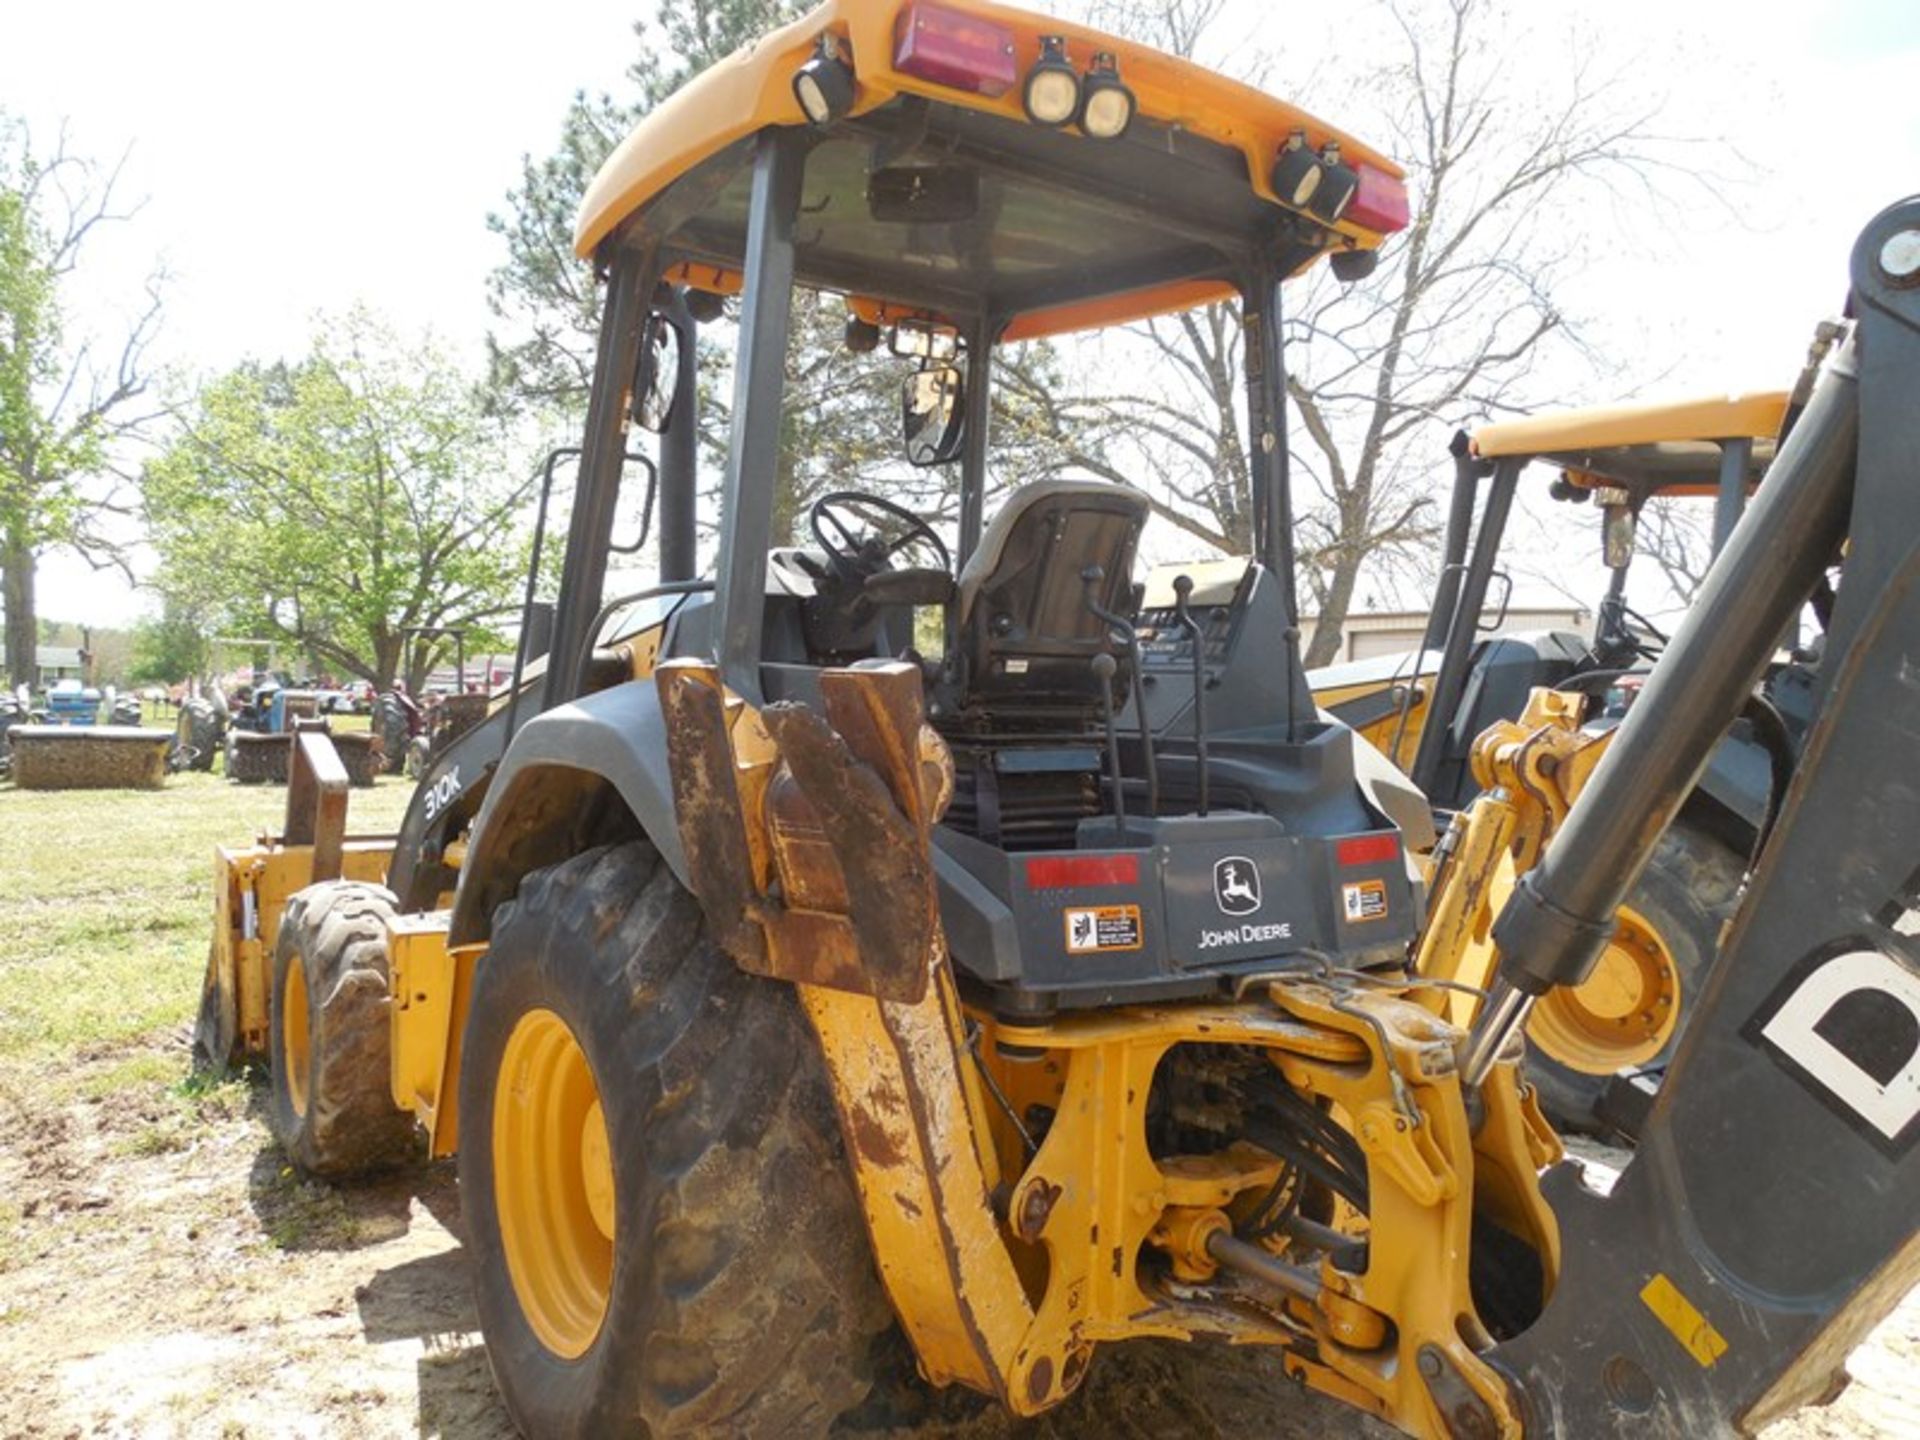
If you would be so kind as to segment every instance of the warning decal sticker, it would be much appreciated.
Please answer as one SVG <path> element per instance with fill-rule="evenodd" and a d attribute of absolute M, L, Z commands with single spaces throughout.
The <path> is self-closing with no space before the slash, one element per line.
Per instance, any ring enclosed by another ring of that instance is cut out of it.
<path fill-rule="evenodd" d="M 1349 924 L 1385 919 L 1388 914 L 1387 888 L 1384 880 L 1375 879 L 1342 885 L 1344 917 Z"/>
<path fill-rule="evenodd" d="M 1137 950 L 1143 947 L 1143 930 L 1140 907 L 1136 905 L 1071 908 L 1064 911 L 1067 951 L 1074 954 Z"/>

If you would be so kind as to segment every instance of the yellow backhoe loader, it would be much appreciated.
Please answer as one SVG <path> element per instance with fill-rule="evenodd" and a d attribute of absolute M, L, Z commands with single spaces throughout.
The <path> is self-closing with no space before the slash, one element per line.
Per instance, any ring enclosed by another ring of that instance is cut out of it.
<path fill-rule="evenodd" d="M 1519 719 L 1533 691 L 1545 687 L 1577 697 L 1580 723 L 1610 729 L 1633 701 L 1667 638 L 1629 603 L 1627 584 L 1643 512 L 1651 501 L 1712 502 L 1712 549 L 1723 546 L 1806 396 L 1785 391 L 1551 413 L 1491 425 L 1452 438 L 1453 485 L 1436 589 L 1420 646 L 1410 653 L 1370 657 L 1308 671 L 1316 702 L 1396 761 L 1433 805 L 1442 823 L 1483 791 L 1473 759 L 1476 741 L 1492 724 Z M 1783 798 L 1810 716 L 1815 674 L 1811 656 L 1782 651 L 1711 759 L 1616 918 L 1616 933 L 1587 983 L 1548 996 L 1529 1019 L 1529 1076 L 1551 1121 L 1560 1129 L 1634 1138 L 1683 1033 L 1686 1007 L 1705 984 L 1746 870 Z M 1501 628 L 1512 581 L 1502 567 L 1513 503 L 1529 476 L 1549 477 L 1552 497 L 1598 511 L 1601 552 L 1610 576 L 1591 634 Z M 1821 327 L 1813 365 L 1832 337 Z"/>
<path fill-rule="evenodd" d="M 1287 281 L 1324 262 L 1353 284 L 1408 215 L 1400 171 L 1360 140 L 1293 106 L 1129 42 L 980 0 L 833 0 L 686 85 L 618 147 L 588 191 L 576 243 L 603 279 L 604 315 L 556 605 L 528 608 L 515 678 L 490 716 L 430 763 L 397 838 L 350 839 L 343 778 L 322 734 L 300 733 L 286 833 L 220 856 L 202 1047 L 212 1061 L 268 1057 L 274 1129 L 304 1172 L 350 1176 L 414 1152 L 453 1153 L 488 1356 L 507 1409 L 526 1435 L 821 1435 L 869 1392 L 876 1338 L 897 1325 L 927 1384 L 969 1386 L 1021 1416 L 1071 1405 L 1101 1347 L 1149 1336 L 1265 1347 L 1280 1374 L 1422 1437 L 1735 1434 L 1831 1391 L 1850 1346 L 1916 1276 L 1916 1167 L 1914 649 L 1920 631 L 1914 455 L 1920 204 L 1873 221 L 1852 266 L 1856 323 L 1633 712 L 1603 744 L 1568 727 L 1550 694 L 1484 756 L 1490 794 L 1450 831 L 1430 893 L 1407 852 L 1431 841 L 1427 801 L 1313 707 L 1297 655 L 1280 316 Z M 1524 1081 L 1522 1027 L 1535 1000 L 1586 978 L 1642 865 L 1800 603 L 1845 551 L 1805 756 L 1633 1162 L 1604 1197 L 1565 1158 Z M 1224 604 L 1195 607 L 1192 574 L 1133 581 L 1147 499 L 1132 487 L 1061 479 L 1016 488 L 988 516 L 989 413 L 998 346 L 1217 301 L 1238 303 L 1246 327 L 1257 543 Z M 856 350 L 885 333 L 904 367 L 908 457 L 956 475 L 960 520 L 950 535 L 886 496 L 838 492 L 813 504 L 810 546 L 770 547 L 794 288 L 846 295 Z M 736 358 L 716 573 L 695 575 L 692 342 L 737 293 Z M 633 421 L 658 426 L 661 582 L 633 596 L 604 593 Z"/>

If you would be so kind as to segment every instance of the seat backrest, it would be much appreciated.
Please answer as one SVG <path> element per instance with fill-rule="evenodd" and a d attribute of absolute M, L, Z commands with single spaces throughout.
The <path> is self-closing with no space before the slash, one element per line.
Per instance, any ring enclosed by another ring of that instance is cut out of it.
<path fill-rule="evenodd" d="M 1428 795 L 1433 804 L 1449 809 L 1462 808 L 1479 792 L 1471 767 L 1472 744 L 1494 721 L 1515 719 L 1522 713 L 1533 688 L 1558 686 L 1572 675 L 1587 647 L 1584 638 L 1570 632 L 1551 631 L 1491 637 L 1476 644 L 1458 709 L 1450 722 L 1440 765 Z M 1428 723 L 1441 723 L 1436 716 Z"/>
<path fill-rule="evenodd" d="M 1049 480 L 1024 485 L 1006 500 L 959 576 L 956 597 L 956 628 L 964 678 L 960 709 L 971 711 L 987 705 L 997 720 L 1074 718 L 1099 710 L 1101 686 L 1090 664 L 1095 655 L 1108 651 L 1124 663 L 1124 652 L 1109 636 L 1109 626 L 1090 611 L 1084 571 L 1097 565 L 1104 574 L 1092 592 L 1101 609 L 1131 617 L 1135 603 L 1131 569 L 1150 505 L 1142 492 L 1104 482 Z"/>

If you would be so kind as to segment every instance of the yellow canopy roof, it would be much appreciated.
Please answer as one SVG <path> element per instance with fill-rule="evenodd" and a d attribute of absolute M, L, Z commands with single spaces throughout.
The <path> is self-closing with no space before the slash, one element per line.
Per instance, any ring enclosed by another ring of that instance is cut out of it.
<path fill-rule="evenodd" d="M 612 153 L 588 188 L 575 225 L 575 251 L 588 258 L 620 225 L 701 163 L 767 126 L 798 126 L 807 122 L 791 90 L 792 77 L 826 31 L 835 35 L 857 74 L 856 116 L 913 94 L 1027 124 L 1018 84 L 996 98 L 933 83 L 894 68 L 896 23 L 913 0 L 827 0 L 807 15 L 708 68 L 655 108 Z M 1063 36 L 1077 65 L 1099 50 L 1114 54 L 1122 80 L 1136 97 L 1139 115 L 1242 152 L 1251 193 L 1278 206 L 1268 175 L 1281 145 L 1298 129 L 1313 147 L 1337 141 L 1343 161 L 1401 179 L 1402 171 L 1380 152 L 1284 101 L 1177 57 L 1097 31 L 984 0 L 938 0 L 939 8 L 989 20 L 1013 34 L 1016 70 L 1022 78 L 1040 54 L 1041 36 Z M 1230 286 L 1186 282 L 1137 290 L 1099 305 L 1077 304 L 1056 315 L 1031 313 L 1009 330 L 1010 339 L 1153 315 L 1228 296 Z M 1330 228 L 1356 248 L 1375 248 L 1382 236 L 1345 221 Z M 727 288 L 721 273 L 712 288 Z"/>
<path fill-rule="evenodd" d="M 1709 492 L 1716 485 L 1721 441 L 1746 438 L 1754 442 L 1749 468 L 1750 479 L 1756 479 L 1773 457 L 1773 444 L 1790 401 L 1787 392 L 1776 391 L 1650 404 L 1598 407 L 1529 417 L 1485 426 L 1472 435 L 1473 452 L 1482 458 L 1525 457 L 1561 465 L 1569 481 L 1590 488 L 1611 483 L 1667 495 Z"/>
<path fill-rule="evenodd" d="M 1485 458 L 1521 455 L 1545 455 L 1569 450 L 1606 449 L 1670 441 L 1706 441 L 1737 438 L 1771 438 L 1776 434 L 1789 401 L 1786 391 L 1692 399 L 1675 402 L 1613 406 L 1558 412 L 1491 424 L 1473 433 L 1474 452 Z"/>

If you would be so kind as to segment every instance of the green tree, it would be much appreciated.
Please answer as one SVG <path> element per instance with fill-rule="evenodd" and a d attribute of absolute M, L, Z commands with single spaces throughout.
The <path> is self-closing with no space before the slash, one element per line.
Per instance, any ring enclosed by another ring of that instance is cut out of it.
<path fill-rule="evenodd" d="M 134 631 L 128 679 L 135 683 L 172 683 L 205 677 L 210 671 L 212 658 L 208 632 L 202 620 L 176 598 L 167 597 L 161 616 L 141 622 Z"/>
<path fill-rule="evenodd" d="M 642 54 L 629 71 L 630 97 L 575 95 L 554 152 L 543 159 L 524 158 L 520 184 L 488 224 L 506 242 L 507 258 L 490 278 L 487 297 L 497 325 L 489 340 L 492 400 L 503 412 L 540 411 L 578 419 L 590 383 L 600 307 L 590 268 L 572 254 L 573 223 L 584 191 L 602 161 L 650 109 L 705 68 L 800 13 L 798 0 L 690 0 L 634 24 Z M 888 355 L 856 356 L 843 343 L 847 310 L 838 297 L 801 293 L 794 300 L 774 523 L 774 543 L 806 543 L 804 517 L 811 502 L 829 490 L 869 485 L 938 519 L 955 514 L 957 476 L 948 468 L 916 473 L 901 458 L 898 396 L 904 364 Z M 1009 347 L 995 356 L 1005 383 L 995 386 L 993 486 L 1004 487 L 1076 464 L 1080 425 L 1074 414 L 1047 414 L 1042 402 L 1059 375 L 1050 346 L 1041 343 Z M 724 468 L 732 393 L 729 357 L 705 342 L 701 348 L 701 448 L 710 490 Z"/>
<path fill-rule="evenodd" d="M 79 267 L 89 239 L 99 226 L 126 219 L 133 213 L 116 207 L 117 171 L 106 172 L 67 151 L 64 132 L 47 154 L 37 151 L 25 125 L 0 114 L 0 598 L 5 610 L 4 671 L 18 681 L 33 676 L 36 627 L 35 573 L 39 557 L 50 548 L 68 546 L 97 566 L 125 563 L 103 523 L 124 512 L 115 465 L 127 440 L 138 436 L 155 415 L 145 402 L 151 379 L 145 353 L 160 319 L 162 274 L 150 276 L 143 303 L 115 347 L 69 335 L 61 291 Z"/>
<path fill-rule="evenodd" d="M 517 521 L 532 482 L 511 475 L 502 425 L 482 413 L 468 379 L 430 342 L 407 347 L 370 315 L 357 311 L 324 330 L 308 356 L 294 364 L 244 365 L 203 388 L 173 442 L 146 469 L 144 488 L 151 538 L 160 558 L 159 588 L 179 605 L 197 605 L 233 632 L 282 640 L 326 667 L 386 686 L 402 675 L 416 688 L 447 645 L 409 645 L 406 631 L 419 626 L 469 626 L 477 643 L 492 640 L 486 627 L 513 609 L 527 554 Z"/>
<path fill-rule="evenodd" d="M 686 81 L 760 35 L 796 17 L 805 7 L 796 0 L 678 0 L 659 4 L 657 15 L 634 22 L 639 56 L 626 72 L 632 93 L 619 97 L 577 92 L 563 119 L 556 149 L 545 158 L 523 157 L 520 184 L 508 194 L 506 211 L 488 216 L 489 227 L 506 241 L 507 258 L 488 280 L 488 302 L 498 326 L 489 338 L 492 396 L 502 408 L 543 407 L 574 411 L 583 406 L 593 365 L 600 307 L 591 269 L 573 255 L 573 223 L 586 187 L 605 158 L 646 113 Z"/>

